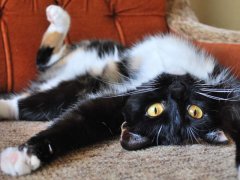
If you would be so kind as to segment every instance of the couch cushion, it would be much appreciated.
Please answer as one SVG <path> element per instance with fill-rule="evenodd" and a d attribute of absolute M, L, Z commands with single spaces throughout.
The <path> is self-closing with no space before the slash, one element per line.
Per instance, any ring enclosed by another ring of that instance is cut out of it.
<path fill-rule="evenodd" d="M 35 55 L 38 49 L 43 34 L 48 25 L 45 16 L 45 8 L 50 4 L 58 4 L 66 9 L 72 17 L 72 26 L 68 38 L 68 42 L 77 41 L 83 39 L 96 39 L 100 38 L 117 40 L 126 45 L 130 45 L 138 39 L 143 37 L 144 35 L 159 32 L 167 32 L 167 27 L 165 17 L 165 0 L 129 0 L 125 1 L 117 0 L 54 0 L 0 0 L 0 87 L 0 92 L 18 91 L 27 85 L 28 81 L 33 78 L 36 72 L 35 65 Z"/>
<path fill-rule="evenodd" d="M 32 78 L 35 72 L 35 55 L 39 46 L 41 39 L 42 34 L 47 26 L 47 23 L 45 19 L 45 7 L 50 4 L 54 2 L 54 0 L 37 1 L 27 0 L 0 0 L 0 5 L 1 17 L 0 21 L 1 25 L 0 44 L 0 53 L 3 55 L 0 55 L 0 72 L 4 72 L 5 76 L 0 76 L 0 91 L 7 91 L 18 90 L 24 86 L 26 86 L 29 79 Z"/>

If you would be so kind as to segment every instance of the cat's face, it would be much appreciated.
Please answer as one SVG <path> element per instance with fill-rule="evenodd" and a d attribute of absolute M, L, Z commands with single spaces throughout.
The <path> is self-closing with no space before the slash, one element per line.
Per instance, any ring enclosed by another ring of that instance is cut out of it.
<path fill-rule="evenodd" d="M 122 124 L 121 144 L 126 149 L 137 149 L 148 146 L 155 145 L 183 144 L 189 142 L 195 142 L 199 138 L 204 139 L 210 131 L 211 132 L 216 126 L 216 115 L 218 107 L 217 101 L 214 101 L 198 94 L 198 84 L 201 83 L 188 75 L 180 76 L 163 74 L 154 81 L 148 84 L 139 89 L 139 92 L 148 91 L 144 93 L 137 93 L 130 97 L 124 109 L 124 115 L 126 123 Z"/>

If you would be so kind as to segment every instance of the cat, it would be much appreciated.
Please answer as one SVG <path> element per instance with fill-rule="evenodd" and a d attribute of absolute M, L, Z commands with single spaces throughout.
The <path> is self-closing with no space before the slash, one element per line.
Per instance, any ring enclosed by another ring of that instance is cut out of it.
<path fill-rule="evenodd" d="M 239 82 L 228 69 L 219 65 L 214 58 L 185 40 L 170 34 L 149 36 L 129 48 L 115 42 L 106 40 L 88 40 L 72 45 L 63 43 L 70 26 L 70 15 L 59 6 L 51 5 L 46 9 L 46 15 L 50 24 L 43 37 L 36 61 L 39 72 L 37 80 L 31 83 L 30 87 L 18 94 L 6 99 L 0 99 L 0 119 L 10 119 L 34 121 L 52 121 L 52 125 L 37 134 L 18 147 L 9 147 L 2 151 L 0 162 L 1 169 L 4 173 L 14 176 L 18 176 L 28 174 L 56 158 L 74 149 L 120 134 L 120 143 L 124 149 L 133 150 L 159 145 L 176 145 L 197 142 L 201 140 L 211 143 L 227 143 L 228 139 L 224 133 L 228 133 L 236 143 L 236 161 L 238 168 L 240 163 L 240 142 L 238 138 L 240 134 L 240 120 L 238 116 L 240 104 L 239 89 Z"/>

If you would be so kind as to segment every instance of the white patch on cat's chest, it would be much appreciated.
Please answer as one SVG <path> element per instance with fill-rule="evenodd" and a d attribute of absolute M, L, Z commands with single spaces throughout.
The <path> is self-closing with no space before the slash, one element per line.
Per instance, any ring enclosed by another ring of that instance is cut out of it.
<path fill-rule="evenodd" d="M 210 56 L 203 52 L 199 51 L 190 43 L 186 41 L 171 35 L 165 36 L 153 36 L 138 44 L 133 47 L 130 51 L 130 56 L 134 60 L 141 61 L 133 64 L 140 64 L 139 76 L 146 80 L 150 80 L 154 78 L 162 73 L 167 73 L 177 75 L 183 75 L 188 73 L 198 78 L 203 80 L 207 80 L 212 72 L 215 66 L 215 60 Z"/>

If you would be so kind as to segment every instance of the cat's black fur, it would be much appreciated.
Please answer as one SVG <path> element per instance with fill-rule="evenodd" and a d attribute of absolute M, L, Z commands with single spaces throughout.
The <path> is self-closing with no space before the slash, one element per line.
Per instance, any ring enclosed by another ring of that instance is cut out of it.
<path fill-rule="evenodd" d="M 50 120 L 57 117 L 63 113 L 64 111 L 68 110 L 70 106 L 77 102 L 78 99 L 84 99 L 86 94 L 90 92 L 95 93 L 100 89 L 106 87 L 106 83 L 105 83 L 100 80 L 101 76 L 97 79 L 87 74 L 86 75 L 78 77 L 74 80 L 62 82 L 55 88 L 42 92 L 34 94 L 28 98 L 22 99 L 18 102 L 19 106 L 19 119 L 34 120 L 43 121 Z"/>
<path fill-rule="evenodd" d="M 37 65 L 41 71 L 39 80 L 33 83 L 29 90 L 22 97 L 17 99 L 18 113 L 15 118 L 31 121 L 41 121 L 54 120 L 53 125 L 37 134 L 18 147 L 18 151 L 22 153 L 26 152 L 29 157 L 36 156 L 42 164 L 50 161 L 62 154 L 66 153 L 73 149 L 77 148 L 121 134 L 120 142 L 123 148 L 130 150 L 134 150 L 157 145 L 176 145 L 199 142 L 197 140 L 204 140 L 211 143 L 216 142 L 217 135 L 209 135 L 220 128 L 230 135 L 236 143 L 237 147 L 236 160 L 238 167 L 240 162 L 240 119 L 239 115 L 240 104 L 239 81 L 224 68 L 214 62 L 210 67 L 214 66 L 212 72 L 207 75 L 207 79 L 196 73 L 188 67 L 185 74 L 178 74 L 163 72 L 159 69 L 159 74 L 146 82 L 142 81 L 139 85 L 131 86 L 132 80 L 136 80 L 140 77 L 144 78 L 147 74 L 142 75 L 140 63 L 152 60 L 144 59 L 141 55 L 134 57 L 131 53 L 135 48 L 126 49 L 115 42 L 95 40 L 96 41 L 84 41 L 79 44 L 68 46 L 67 53 L 61 56 L 60 60 L 66 58 L 69 62 L 74 52 L 84 53 L 85 57 L 92 53 L 96 53 L 96 57 L 103 61 L 106 56 L 115 54 L 121 60 L 108 63 L 99 75 L 97 70 L 87 70 L 73 79 L 63 80 L 55 86 L 43 89 L 42 85 L 56 76 L 61 76 L 62 65 L 58 65 L 58 61 L 52 65 L 48 65 L 54 53 L 54 47 L 42 46 L 37 55 Z M 172 42 L 180 46 L 175 48 L 183 48 L 184 54 L 184 48 L 188 47 L 187 51 L 192 51 L 198 60 L 205 62 L 205 57 L 210 58 L 202 51 L 194 48 L 186 42 L 171 36 L 166 38 L 157 36 L 146 39 L 135 47 L 140 47 L 145 43 L 153 42 L 158 47 L 162 40 L 167 43 Z M 159 102 L 164 108 L 162 114 L 151 118 L 147 113 L 150 106 Z M 20 172 L 17 168 L 12 171 L 5 170 L 4 163 L 8 163 L 8 159 L 1 162 L 1 167 L 4 172 L 14 175 L 26 174 L 36 169 L 29 165 L 29 171 Z M 204 114 L 199 118 L 193 118 L 188 111 L 190 105 L 198 106 Z M 145 53 L 149 53 L 149 57 L 154 58 L 151 54 L 156 53 L 151 49 L 142 49 Z M 1 100 L 0 104 L 7 107 L 11 101 Z M 176 67 L 182 70 L 182 63 L 176 63 Z M 170 60 L 173 52 L 166 56 Z M 201 68 L 205 74 L 204 66 L 194 68 Z M 131 87 L 124 90 L 120 90 L 125 87 Z M 159 61 L 164 61 L 160 56 Z M 169 65 L 170 70 L 174 65 Z M 208 59 L 206 63 L 213 61 Z M 145 74 L 153 70 L 149 69 Z M 2 155 L 4 160 L 6 155 Z"/>

